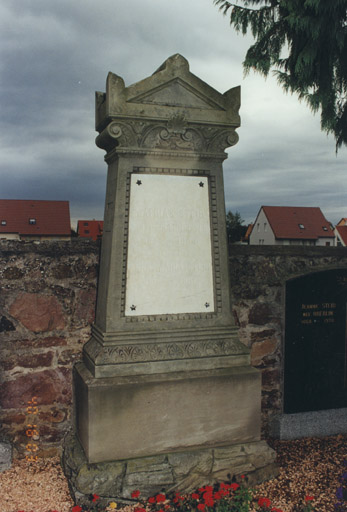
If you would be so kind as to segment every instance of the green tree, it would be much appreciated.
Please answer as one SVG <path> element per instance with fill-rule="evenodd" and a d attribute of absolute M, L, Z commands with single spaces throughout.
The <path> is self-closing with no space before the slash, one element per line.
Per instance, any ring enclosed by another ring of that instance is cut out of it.
<path fill-rule="evenodd" d="M 226 218 L 227 234 L 229 243 L 233 243 L 241 241 L 241 238 L 246 234 L 247 226 L 242 225 L 244 221 L 241 217 L 240 213 L 236 211 L 235 214 L 230 211 L 227 212 Z"/>
<path fill-rule="evenodd" d="M 251 68 L 267 76 L 272 67 L 279 82 L 286 91 L 297 93 L 300 99 L 305 99 L 313 112 L 321 111 L 321 129 L 334 135 L 336 143 L 336 152 L 343 144 L 347 146 L 347 0 L 237 0 L 233 3 L 223 0 L 213 0 L 224 14 L 230 14 L 230 23 L 236 31 L 245 34 L 250 30 L 256 42 L 248 50 L 243 64 L 246 74 Z"/>

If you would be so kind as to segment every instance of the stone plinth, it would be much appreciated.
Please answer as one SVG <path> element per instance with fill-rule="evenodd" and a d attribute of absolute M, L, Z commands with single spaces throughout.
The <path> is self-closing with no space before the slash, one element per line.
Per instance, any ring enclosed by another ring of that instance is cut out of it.
<path fill-rule="evenodd" d="M 261 390 L 260 373 L 249 366 L 232 367 L 227 369 L 213 369 L 190 372 L 184 372 L 94 379 L 88 370 L 80 363 L 75 366 L 75 382 L 77 395 L 80 399 L 77 404 L 78 431 L 89 461 L 93 463 L 138 457 L 177 451 L 244 442 L 253 442 L 259 440 L 260 432 L 260 394 Z"/>
<path fill-rule="evenodd" d="M 338 434 L 347 434 L 347 408 L 333 409 L 292 414 L 287 414 L 279 415 L 273 419 L 271 427 L 271 433 L 273 437 L 285 440 L 296 439 L 304 437 L 317 437 L 332 436 Z"/>

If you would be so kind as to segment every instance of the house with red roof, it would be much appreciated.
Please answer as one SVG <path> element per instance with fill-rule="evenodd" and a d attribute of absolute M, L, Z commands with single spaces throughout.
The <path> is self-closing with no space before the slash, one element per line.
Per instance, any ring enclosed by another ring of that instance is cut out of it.
<path fill-rule="evenodd" d="M 338 223 L 335 227 L 334 234 L 335 232 L 336 240 L 336 245 L 338 246 L 342 246 L 346 247 L 347 245 L 347 221 L 346 224 L 342 224 Z"/>
<path fill-rule="evenodd" d="M 103 231 L 103 221 L 92 219 L 94 220 L 79 220 L 77 224 L 77 233 L 79 237 L 91 239 L 95 241 L 101 238 Z"/>
<path fill-rule="evenodd" d="M 62 240 L 69 241 L 71 238 L 71 229 L 69 203 L 68 201 L 28 200 L 20 200 L 0 199 L 0 240 L 18 240 L 33 241 L 56 240 Z"/>
<path fill-rule="evenodd" d="M 319 207 L 296 207 L 274 206 L 262 206 L 257 216 L 251 233 L 249 237 L 251 245 L 301 245 L 324 246 L 335 246 L 335 238 L 334 229 L 324 216 Z"/>

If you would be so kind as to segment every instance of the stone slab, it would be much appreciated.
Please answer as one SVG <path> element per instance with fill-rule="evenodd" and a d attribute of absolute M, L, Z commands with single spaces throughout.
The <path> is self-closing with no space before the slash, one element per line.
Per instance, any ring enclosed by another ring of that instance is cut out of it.
<path fill-rule="evenodd" d="M 260 439 L 260 372 L 248 366 L 225 369 L 214 369 L 202 371 L 169 373 L 160 375 L 144 375 L 103 379 L 95 379 L 82 363 L 77 363 L 74 370 L 77 416 L 77 431 L 88 459 L 91 463 L 134 458 L 203 447 L 256 441 Z"/>
<path fill-rule="evenodd" d="M 10 469 L 12 462 L 12 447 L 10 443 L 2 441 L 1 443 L 0 441 L 0 472 Z"/>
<path fill-rule="evenodd" d="M 310 412 L 291 414 L 285 414 L 273 419 L 271 427 L 272 435 L 276 438 L 287 440 L 305 437 L 321 437 L 347 433 L 347 408 L 334 409 Z"/>
<path fill-rule="evenodd" d="M 131 176 L 130 207 L 128 237 L 128 247 L 125 316 L 211 312 L 215 310 L 213 281 L 209 194 L 209 183 L 207 177 L 159 175 L 134 172 Z"/>

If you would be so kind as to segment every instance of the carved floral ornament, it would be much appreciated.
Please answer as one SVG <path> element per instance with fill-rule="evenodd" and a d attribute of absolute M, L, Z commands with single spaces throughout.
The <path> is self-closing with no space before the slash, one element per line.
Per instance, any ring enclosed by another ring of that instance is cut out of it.
<path fill-rule="evenodd" d="M 97 146 L 109 151 L 116 147 L 136 149 L 167 150 L 180 150 L 201 153 L 220 153 L 224 152 L 226 148 L 235 145 L 238 141 L 238 136 L 234 128 L 209 126 L 195 123 L 189 123 L 183 114 L 175 114 L 165 122 L 160 123 L 151 121 L 142 121 L 128 120 L 112 121 L 96 139 Z"/>
<path fill-rule="evenodd" d="M 217 340 L 207 343 L 196 342 L 184 343 L 171 343 L 136 345 L 124 345 L 116 347 L 107 347 L 104 352 L 101 352 L 98 358 L 97 364 L 109 364 L 126 363 L 144 361 L 152 361 L 171 360 L 191 358 L 202 358 L 206 357 L 232 355 L 240 353 L 239 346 L 232 340 Z"/>

